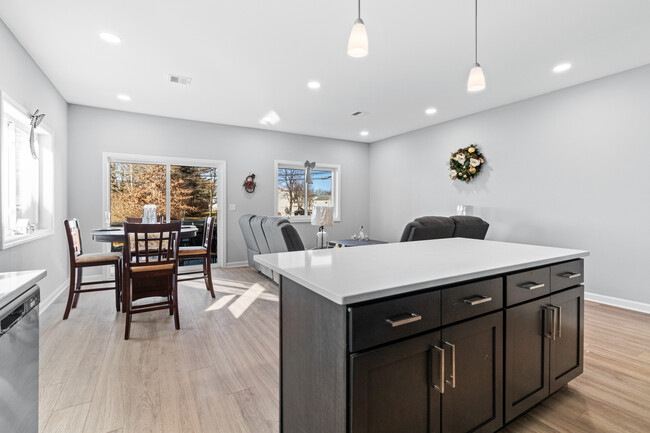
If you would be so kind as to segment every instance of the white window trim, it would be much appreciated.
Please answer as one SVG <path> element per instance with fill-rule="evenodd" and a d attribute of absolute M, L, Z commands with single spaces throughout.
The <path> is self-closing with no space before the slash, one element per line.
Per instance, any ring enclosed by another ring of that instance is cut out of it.
<path fill-rule="evenodd" d="M 110 210 L 110 162 L 137 163 L 179 165 L 187 166 L 217 168 L 217 198 L 219 206 L 216 223 L 217 231 L 217 267 L 226 267 L 227 262 L 226 251 L 226 222 L 227 218 L 226 183 L 226 160 L 212 160 L 172 157 L 111 153 L 104 152 L 102 155 L 102 212 L 99 220 L 103 222 L 104 218 L 105 212 Z M 167 206 L 169 207 L 170 199 L 168 191 Z M 169 184 L 169 170 L 167 170 L 167 181 Z M 110 244 L 107 244 L 106 249 L 110 249 Z M 169 208 L 165 214 L 169 216 Z"/>
<path fill-rule="evenodd" d="M 340 222 L 342 213 L 341 206 L 341 165 L 337 164 L 329 164 L 316 162 L 315 170 L 319 169 L 332 170 L 333 174 L 332 188 L 333 190 L 334 222 Z M 278 176 L 280 166 L 293 166 L 298 169 L 304 169 L 304 162 L 283 160 L 274 160 L 274 215 L 278 215 L 279 198 L 278 193 L 279 183 Z M 311 223 L 311 216 L 286 216 L 293 223 Z"/>
<path fill-rule="evenodd" d="M 53 165 L 52 161 L 52 167 L 48 169 L 49 173 L 43 173 L 47 168 L 43 166 L 42 161 L 39 165 L 41 171 L 41 175 L 51 179 L 47 182 L 42 182 L 43 185 L 49 185 L 49 192 L 39 187 L 40 203 L 39 207 L 48 207 L 50 210 L 50 215 L 48 223 L 49 228 L 45 229 L 38 229 L 31 233 L 9 237 L 5 235 L 5 228 L 8 224 L 8 216 L 6 210 L 9 205 L 7 201 L 8 192 L 6 190 L 7 186 L 4 179 L 4 175 L 0 175 L 0 250 L 4 250 L 54 235 L 55 231 L 54 226 L 54 220 Z M 6 165 L 6 149 L 4 141 L 5 132 L 4 128 L 6 117 L 4 110 L 4 100 L 11 105 L 18 111 L 14 117 L 24 116 L 26 119 L 30 119 L 31 114 L 27 109 L 17 102 L 3 91 L 0 91 L 0 172 L 5 171 L 1 168 Z M 55 137 L 51 128 L 45 123 L 41 123 L 35 133 L 49 135 L 53 147 Z"/>

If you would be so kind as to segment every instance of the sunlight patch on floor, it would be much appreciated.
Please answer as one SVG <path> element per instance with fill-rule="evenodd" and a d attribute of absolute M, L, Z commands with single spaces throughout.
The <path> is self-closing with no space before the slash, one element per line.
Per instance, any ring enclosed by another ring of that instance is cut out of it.
<path fill-rule="evenodd" d="M 212 305 L 208 307 L 205 311 L 214 311 L 219 310 L 224 307 L 232 300 L 237 296 L 235 295 L 225 295 L 215 301 Z"/>
<path fill-rule="evenodd" d="M 265 290 L 264 287 L 259 284 L 255 283 L 244 293 L 235 301 L 231 304 L 228 308 L 235 318 L 239 318 L 260 296 Z"/>

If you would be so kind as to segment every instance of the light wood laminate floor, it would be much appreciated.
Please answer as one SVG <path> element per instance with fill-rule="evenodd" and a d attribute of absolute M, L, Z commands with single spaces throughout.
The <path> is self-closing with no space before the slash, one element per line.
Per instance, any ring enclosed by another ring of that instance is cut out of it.
<path fill-rule="evenodd" d="M 175 331 L 172 318 L 163 311 L 135 315 L 129 342 L 123 340 L 124 315 L 115 312 L 111 291 L 83 295 L 67 321 L 62 321 L 65 294 L 41 316 L 40 401 L 39 431 L 50 433 L 144 433 L 148 432 L 191 433 L 261 433 L 278 431 L 278 290 L 276 285 L 248 267 L 212 271 L 217 299 L 212 299 L 201 280 L 179 284 L 181 331 Z M 585 373 L 529 413 L 503 430 L 509 432 L 650 432 L 650 316 L 588 302 L 585 308 Z"/>

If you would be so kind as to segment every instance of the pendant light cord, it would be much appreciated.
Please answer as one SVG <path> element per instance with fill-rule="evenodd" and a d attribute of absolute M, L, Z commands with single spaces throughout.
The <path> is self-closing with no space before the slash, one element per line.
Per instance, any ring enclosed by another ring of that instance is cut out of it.
<path fill-rule="evenodd" d="M 477 58 L 478 54 L 477 55 L 478 49 L 478 44 L 477 39 L 478 41 L 477 32 L 477 20 L 478 22 L 477 4 L 478 0 L 475 0 L 475 61 L 476 65 L 478 62 Z"/>
<path fill-rule="evenodd" d="M 361 5 L 360 7 L 361 0 L 358 0 L 358 19 L 361 19 L 360 10 L 361 12 Z"/>

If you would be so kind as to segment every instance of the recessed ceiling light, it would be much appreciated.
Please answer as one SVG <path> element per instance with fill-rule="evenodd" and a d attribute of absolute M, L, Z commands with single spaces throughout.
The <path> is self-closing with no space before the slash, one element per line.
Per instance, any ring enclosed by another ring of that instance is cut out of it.
<path fill-rule="evenodd" d="M 425 112 L 427 115 L 432 115 L 436 114 L 437 110 L 437 109 L 433 107 L 430 107 L 426 109 Z"/>
<path fill-rule="evenodd" d="M 320 82 L 316 81 L 311 81 L 307 84 L 310 89 L 314 89 L 315 90 L 320 88 L 321 86 Z"/>
<path fill-rule="evenodd" d="M 265 125 L 272 126 L 276 124 L 281 120 L 279 115 L 273 110 L 272 110 L 266 114 L 259 122 L 260 124 Z"/>
<path fill-rule="evenodd" d="M 106 42 L 114 44 L 118 44 L 122 41 L 120 37 L 116 35 L 111 33 L 104 32 L 99 34 L 100 38 Z"/>
<path fill-rule="evenodd" d="M 556 65 L 553 69 L 553 72 L 556 73 L 560 73 L 568 71 L 573 66 L 569 63 L 564 63 Z"/>
<path fill-rule="evenodd" d="M 131 97 L 129 95 L 123 94 L 118 94 L 117 97 L 119 100 L 126 101 L 131 101 Z"/>
<path fill-rule="evenodd" d="M 370 133 L 366 130 L 364 130 L 360 132 L 360 135 L 365 137 L 366 136 L 370 135 L 368 134 Z"/>

